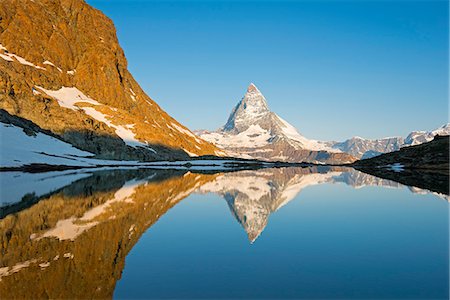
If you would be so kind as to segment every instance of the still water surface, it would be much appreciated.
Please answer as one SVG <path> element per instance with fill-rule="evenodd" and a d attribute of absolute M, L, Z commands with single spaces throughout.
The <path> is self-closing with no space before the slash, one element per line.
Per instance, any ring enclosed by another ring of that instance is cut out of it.
<path fill-rule="evenodd" d="M 72 171 L 39 174 L 1 173 L 0 242 L 0 295 L 4 298 L 164 298 L 373 298 L 409 298 L 448 299 L 449 277 L 448 197 L 344 168 L 321 167 L 268 169 L 223 173 L 158 170 Z"/>

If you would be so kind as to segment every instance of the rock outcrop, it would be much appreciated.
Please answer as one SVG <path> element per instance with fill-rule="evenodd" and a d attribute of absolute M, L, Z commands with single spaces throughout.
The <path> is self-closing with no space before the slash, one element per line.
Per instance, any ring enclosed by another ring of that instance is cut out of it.
<path fill-rule="evenodd" d="M 166 113 L 150 98 L 144 92 L 127 69 L 127 61 L 118 41 L 113 23 L 101 12 L 91 7 L 82 0 L 5 0 L 0 2 L 0 107 L 9 113 L 31 121 L 43 129 L 50 131 L 65 141 L 82 150 L 96 154 L 98 158 L 119 159 L 159 160 L 164 159 L 185 159 L 191 156 L 221 154 L 216 147 L 200 139 Z"/>

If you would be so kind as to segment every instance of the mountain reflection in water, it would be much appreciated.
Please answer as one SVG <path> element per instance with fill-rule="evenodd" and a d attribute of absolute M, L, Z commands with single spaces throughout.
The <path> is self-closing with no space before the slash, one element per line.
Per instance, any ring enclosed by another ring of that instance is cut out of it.
<path fill-rule="evenodd" d="M 38 174 L 8 173 L 0 174 L 2 181 L 0 216 L 0 295 L 4 298 L 48 298 L 112 298 L 116 282 L 121 276 L 126 256 L 146 230 L 175 205 L 193 193 L 214 193 L 224 197 L 232 214 L 245 230 L 251 243 L 255 242 L 267 225 L 270 215 L 298 196 L 301 191 L 309 186 L 323 184 L 346 184 L 355 188 L 366 186 L 379 186 L 393 188 L 404 187 L 401 184 L 369 175 L 352 169 L 339 167 L 310 167 L 306 168 L 278 168 L 213 174 L 180 170 L 156 170 L 152 169 L 66 172 Z M 413 193 L 429 193 L 425 190 L 411 187 Z M 447 200 L 447 195 L 437 195 Z"/>

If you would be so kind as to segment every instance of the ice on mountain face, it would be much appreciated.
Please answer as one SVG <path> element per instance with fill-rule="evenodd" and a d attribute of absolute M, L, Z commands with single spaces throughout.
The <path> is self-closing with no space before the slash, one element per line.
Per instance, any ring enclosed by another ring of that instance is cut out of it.
<path fill-rule="evenodd" d="M 129 146 L 134 147 L 144 147 L 148 149 L 154 153 L 156 153 L 156 151 L 148 146 L 147 144 L 140 141 L 135 138 L 135 135 L 132 130 L 135 124 L 130 124 L 122 126 L 123 125 L 114 125 L 111 121 L 107 119 L 108 116 L 102 113 L 91 107 L 84 107 L 80 109 L 82 109 L 86 114 L 99 121 L 104 123 L 110 127 L 115 129 L 115 133 Z"/>

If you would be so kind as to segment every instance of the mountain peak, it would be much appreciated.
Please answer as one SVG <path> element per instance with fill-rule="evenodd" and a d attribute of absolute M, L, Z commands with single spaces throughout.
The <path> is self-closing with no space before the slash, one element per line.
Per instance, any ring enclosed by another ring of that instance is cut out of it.
<path fill-rule="evenodd" d="M 258 89 L 254 83 L 250 83 L 250 84 L 247 89 L 247 93 L 257 93 L 261 94 L 261 93 Z"/>
<path fill-rule="evenodd" d="M 237 130 L 239 131 L 247 129 L 250 125 L 254 124 L 255 121 L 260 119 L 266 115 L 270 113 L 270 111 L 265 98 L 255 85 L 251 82 L 247 89 L 246 93 L 240 102 L 236 105 L 231 114 L 225 126 L 224 125 L 224 130 L 229 131 Z"/>

